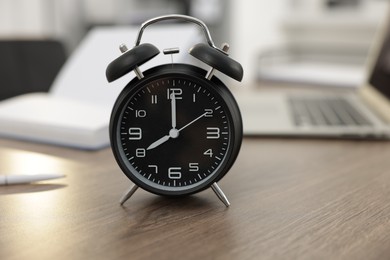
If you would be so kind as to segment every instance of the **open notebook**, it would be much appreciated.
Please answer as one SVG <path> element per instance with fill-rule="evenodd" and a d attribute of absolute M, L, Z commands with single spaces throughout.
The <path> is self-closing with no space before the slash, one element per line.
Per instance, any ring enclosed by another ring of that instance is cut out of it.
<path fill-rule="evenodd" d="M 121 54 L 117 46 L 124 42 L 129 48 L 133 46 L 138 32 L 138 27 L 100 27 L 90 31 L 60 71 L 48 93 L 32 93 L 19 96 L 0 102 L 0 136 L 47 143 L 85 149 L 98 149 L 109 145 L 109 139 L 108 128 L 111 109 L 119 93 L 128 82 L 136 75 L 132 72 L 112 83 L 108 84 L 105 77 L 105 71 L 108 64 Z M 159 48 L 161 53 L 150 61 L 141 66 L 141 71 L 157 65 L 171 62 L 171 56 L 166 56 L 162 54 L 164 48 L 180 47 L 180 53 L 173 56 L 174 62 L 194 63 L 193 58 L 188 54 L 188 50 L 196 43 L 202 41 L 202 36 L 194 25 L 167 25 L 155 26 L 145 31 L 141 42 L 150 42 Z"/>

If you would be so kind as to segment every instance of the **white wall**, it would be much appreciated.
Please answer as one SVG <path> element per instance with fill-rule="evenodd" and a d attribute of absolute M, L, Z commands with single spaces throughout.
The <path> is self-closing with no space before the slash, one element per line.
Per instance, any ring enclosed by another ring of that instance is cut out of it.
<path fill-rule="evenodd" d="M 63 40 L 68 49 L 72 49 L 77 45 L 85 30 L 84 19 L 84 11 L 82 2 L 78 0 L 0 0 L 0 38 L 55 38 Z"/>
<path fill-rule="evenodd" d="M 260 50 L 283 43 L 284 37 L 280 30 L 279 25 L 287 7 L 288 0 L 231 0 L 230 12 L 231 20 L 231 30 L 230 34 L 231 42 L 231 55 L 243 65 L 244 71 L 244 82 L 253 82 L 255 79 L 255 71 L 257 54 Z"/>
<path fill-rule="evenodd" d="M 0 36 L 8 37 L 35 36 L 39 36 L 48 34 L 52 30 L 51 26 L 45 26 L 45 5 L 44 1 L 40 0 L 0 0 Z"/>
<path fill-rule="evenodd" d="M 242 63 L 245 72 L 244 79 L 246 83 L 255 81 L 256 68 L 258 55 L 261 51 L 278 48 L 288 44 L 298 45 L 304 49 L 318 47 L 339 49 L 339 51 L 356 49 L 364 54 L 361 50 L 368 49 L 373 40 L 376 29 L 383 20 L 387 10 L 388 0 L 377 1 L 369 0 L 361 0 L 356 8 L 342 8 L 338 10 L 330 11 L 325 8 L 325 0 L 232 0 L 230 9 L 231 23 L 230 35 L 231 39 L 231 51 L 235 58 Z"/>
<path fill-rule="evenodd" d="M 145 12 L 151 14 L 157 12 L 176 12 L 172 1 L 167 0 L 161 1 L 145 0 L 0 0 L 0 37 L 56 37 L 65 41 L 69 50 L 73 49 L 84 34 L 87 25 L 93 23 L 132 22 L 138 22 L 136 15 Z M 297 33 L 295 18 L 292 14 L 296 13 L 291 7 L 291 3 L 300 3 L 304 7 L 298 15 L 307 14 L 318 17 L 321 15 L 321 7 L 324 0 L 209 0 L 194 0 L 194 4 L 207 3 L 225 3 L 221 23 L 211 27 L 214 39 L 217 45 L 227 40 L 231 47 L 230 52 L 232 57 L 241 63 L 244 68 L 244 82 L 251 82 L 255 81 L 256 68 L 258 55 L 261 51 L 280 46 L 288 42 L 301 42 L 306 39 L 302 35 Z M 388 1 L 361 0 L 366 3 L 364 9 L 369 11 L 369 17 L 377 18 L 378 8 L 370 9 L 369 3 L 384 3 Z M 293 29 L 290 34 L 286 31 L 289 27 Z M 303 28 L 300 32 L 308 32 L 307 28 Z M 128 21 L 126 17 L 130 17 L 135 21 Z M 311 28 L 312 31 L 319 32 L 316 28 Z M 304 20 L 303 24 L 312 24 Z M 313 45 L 309 38 L 308 45 Z M 314 38 L 318 41 L 318 37 L 314 34 Z M 358 21 L 362 20 L 360 15 Z M 309 36 L 313 36 L 311 32 Z"/>

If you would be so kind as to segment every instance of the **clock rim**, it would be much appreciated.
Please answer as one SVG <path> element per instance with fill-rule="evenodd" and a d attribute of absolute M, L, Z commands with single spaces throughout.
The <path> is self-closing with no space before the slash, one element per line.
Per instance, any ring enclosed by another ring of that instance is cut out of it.
<path fill-rule="evenodd" d="M 210 80 L 205 79 L 206 71 L 198 67 L 188 64 L 164 64 L 147 70 L 143 72 L 144 78 L 141 79 L 135 78 L 130 81 L 121 92 L 116 100 L 111 114 L 109 130 L 111 149 L 116 160 L 123 173 L 135 184 L 146 191 L 159 195 L 168 196 L 181 196 L 193 194 L 209 188 L 212 184 L 222 179 L 230 169 L 234 163 L 239 153 L 241 146 L 243 133 L 242 118 L 238 105 L 232 94 L 225 84 L 214 75 Z M 196 81 L 203 81 L 211 87 L 214 94 L 218 94 L 225 103 L 228 110 L 228 116 L 232 129 L 227 152 L 224 159 L 214 171 L 207 177 L 208 179 L 198 185 L 192 185 L 184 186 L 179 190 L 160 189 L 150 185 L 140 179 L 136 174 L 139 174 L 133 167 L 129 168 L 126 163 L 127 160 L 121 148 L 121 142 L 118 142 L 118 130 L 117 132 L 118 121 L 121 117 L 123 108 L 126 104 L 128 99 L 135 95 L 138 91 L 151 81 L 164 77 L 178 75 L 192 78 Z M 187 190 L 186 187 L 190 186 Z"/>

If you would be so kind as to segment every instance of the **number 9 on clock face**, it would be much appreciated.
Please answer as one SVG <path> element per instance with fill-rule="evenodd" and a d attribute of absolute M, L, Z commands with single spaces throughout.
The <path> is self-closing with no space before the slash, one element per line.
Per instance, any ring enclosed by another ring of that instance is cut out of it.
<path fill-rule="evenodd" d="M 115 103 L 110 122 L 110 137 L 114 155 L 123 172 L 138 186 L 148 191 L 162 195 L 187 195 L 206 189 L 223 177 L 235 161 L 241 145 L 242 135 L 242 121 L 238 107 L 230 92 L 224 84 L 214 76 L 211 80 L 204 79 L 205 71 L 194 66 L 183 64 L 170 64 L 153 68 L 145 72 L 145 78 L 132 80 L 124 89 Z"/>

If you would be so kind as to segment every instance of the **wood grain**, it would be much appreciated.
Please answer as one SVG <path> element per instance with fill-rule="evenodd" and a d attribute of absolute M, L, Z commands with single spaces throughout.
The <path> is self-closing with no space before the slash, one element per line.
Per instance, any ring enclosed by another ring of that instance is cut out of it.
<path fill-rule="evenodd" d="M 178 199 L 168 199 L 139 190 L 123 207 L 119 206 L 118 200 L 131 183 L 120 171 L 109 149 L 94 152 L 82 151 L 8 140 L 0 140 L 0 173 L 15 173 L 57 172 L 67 174 L 66 178 L 37 184 L 0 187 L 0 259 L 335 259 L 388 259 L 390 255 L 390 161 L 390 142 L 360 141 L 245 138 L 236 164 L 219 184 L 233 205 L 227 209 L 210 189 L 192 196 Z"/>

